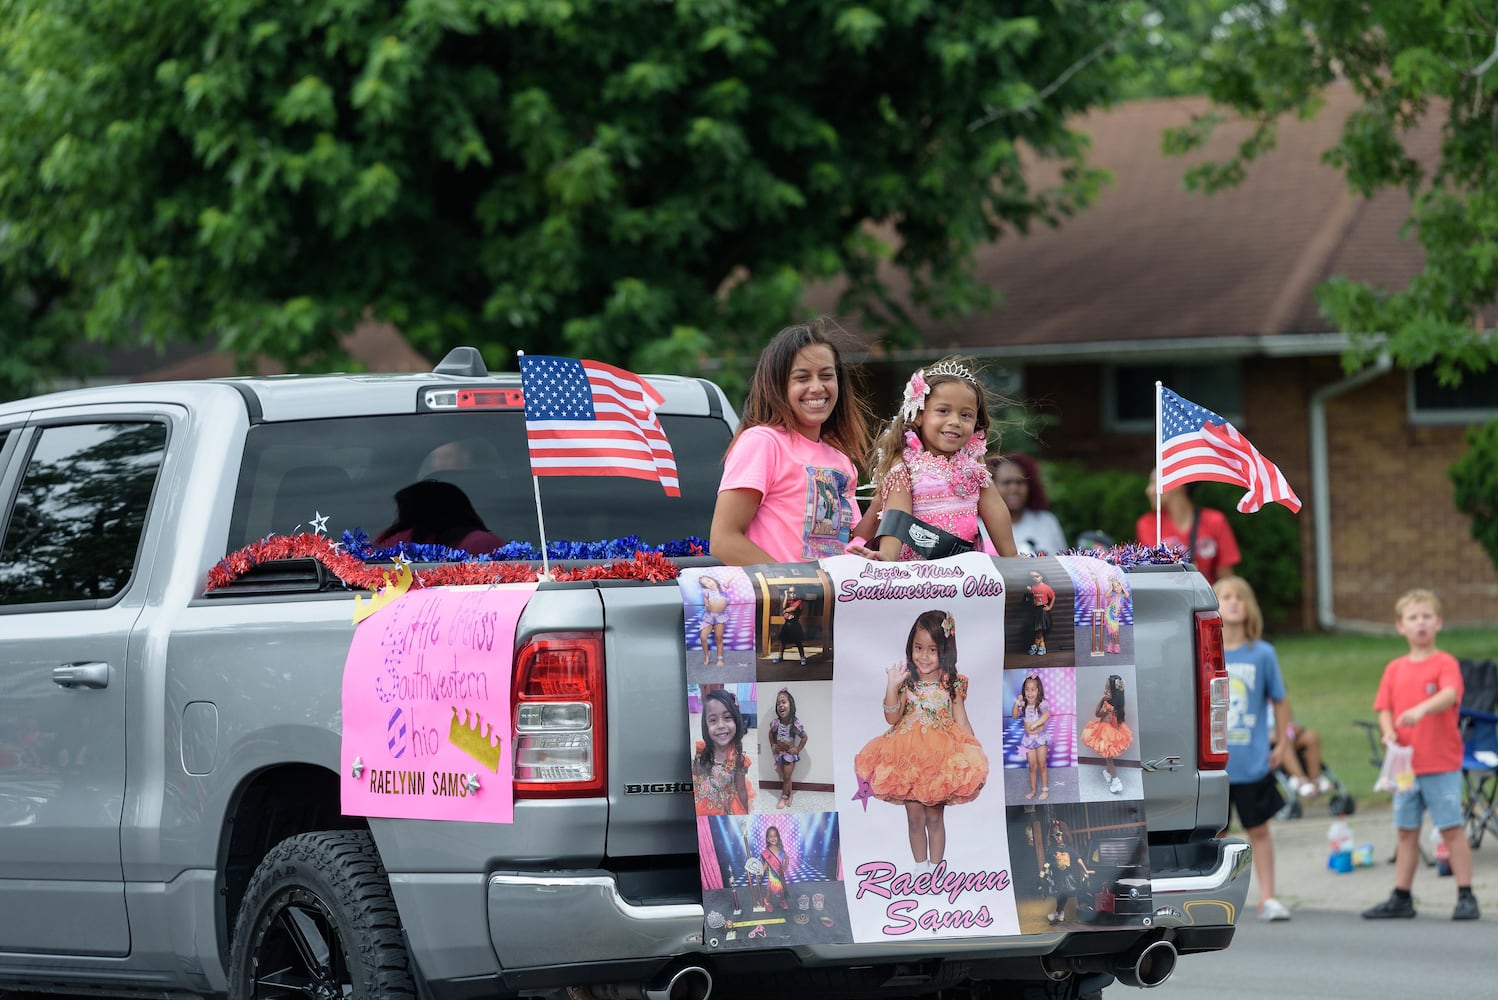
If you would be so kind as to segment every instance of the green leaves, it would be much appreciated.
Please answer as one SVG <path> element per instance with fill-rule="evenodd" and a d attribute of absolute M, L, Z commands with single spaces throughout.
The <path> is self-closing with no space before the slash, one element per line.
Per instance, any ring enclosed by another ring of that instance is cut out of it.
<path fill-rule="evenodd" d="M 292 125 L 306 122 L 326 129 L 334 126 L 336 120 L 333 91 L 325 82 L 314 76 L 308 76 L 301 79 L 288 90 L 276 105 L 276 119 L 282 125 Z"/>
<path fill-rule="evenodd" d="M 1450 467 L 1449 473 L 1454 486 L 1456 507 L 1472 518 L 1470 529 L 1474 539 L 1478 541 L 1494 563 L 1498 565 L 1498 420 L 1469 429 L 1467 436 L 1468 451 Z"/>
<path fill-rule="evenodd" d="M 644 3 L 549 0 L 310 0 L 297 4 L 157 0 L 150 4 L 10 0 L 0 13 L 0 336 L 30 346 L 43 337 L 137 344 L 199 336 L 246 357 L 260 350 L 297 367 L 334 362 L 339 335 L 366 312 L 398 322 L 414 344 L 434 357 L 465 341 L 497 351 L 559 347 L 621 363 L 691 369 L 724 358 L 730 384 L 776 328 L 804 316 L 804 282 L 847 275 L 843 319 L 898 344 L 914 334 L 908 304 L 945 316 L 993 299 L 972 277 L 971 251 L 1004 227 L 1054 221 L 1084 207 L 1098 185 L 1065 121 L 1116 92 L 1115 41 L 1134 7 L 1056 0 L 1011 17 L 1002 8 L 921 1 L 680 0 Z M 1017 150 L 1058 159 L 1060 183 L 1031 191 Z M 43 349 L 12 351 L 14 379 L 33 378 L 62 355 Z M 885 284 L 893 270 L 910 293 L 898 299 Z"/>
<path fill-rule="evenodd" d="M 885 27 L 885 21 L 878 13 L 866 7 L 856 6 L 843 11 L 835 18 L 833 28 L 835 35 L 847 46 L 860 54 L 866 52 L 878 39 Z"/>

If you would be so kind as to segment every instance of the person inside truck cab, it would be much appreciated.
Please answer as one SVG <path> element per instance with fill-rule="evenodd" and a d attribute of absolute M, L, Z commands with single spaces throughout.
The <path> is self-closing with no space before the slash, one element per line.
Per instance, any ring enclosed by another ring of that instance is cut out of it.
<path fill-rule="evenodd" d="M 470 437 L 451 440 L 434 447 L 422 461 L 416 479 L 449 479 L 448 473 L 461 473 L 471 469 L 491 468 L 502 462 L 492 443 L 479 438 Z"/>
<path fill-rule="evenodd" d="M 434 479 L 427 479 L 405 486 L 394 495 L 397 510 L 396 519 L 375 538 L 376 547 L 389 547 L 401 542 L 416 544 L 436 544 L 477 554 L 486 554 L 506 544 L 504 538 L 488 530 L 464 491 L 454 484 Z"/>

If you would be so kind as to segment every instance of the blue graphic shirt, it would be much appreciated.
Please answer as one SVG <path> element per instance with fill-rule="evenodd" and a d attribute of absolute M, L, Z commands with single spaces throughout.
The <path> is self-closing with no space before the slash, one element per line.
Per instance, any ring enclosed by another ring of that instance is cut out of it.
<path fill-rule="evenodd" d="M 1230 783 L 1239 784 L 1257 781 L 1270 773 L 1270 715 L 1267 702 L 1284 700 L 1286 693 L 1276 654 L 1272 645 L 1261 640 L 1252 640 L 1242 645 L 1225 651 L 1226 666 L 1229 674 L 1229 709 L 1227 719 L 1227 739 L 1229 754 L 1227 769 Z"/>

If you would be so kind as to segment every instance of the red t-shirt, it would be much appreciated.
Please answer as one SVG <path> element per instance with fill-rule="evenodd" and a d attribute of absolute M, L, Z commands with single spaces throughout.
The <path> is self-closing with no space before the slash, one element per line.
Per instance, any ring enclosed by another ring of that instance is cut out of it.
<path fill-rule="evenodd" d="M 1385 669 L 1373 707 L 1375 711 L 1389 710 L 1396 720 L 1402 713 L 1446 688 L 1454 688 L 1458 700 L 1448 709 L 1426 716 L 1414 726 L 1396 726 L 1396 735 L 1400 743 L 1413 749 L 1413 770 L 1418 775 L 1444 773 L 1461 769 L 1463 758 L 1463 745 L 1459 729 L 1459 706 L 1463 689 L 1458 660 L 1448 652 L 1436 651 L 1422 660 L 1413 660 L 1407 655 L 1393 660 Z"/>
<path fill-rule="evenodd" d="M 1196 510 L 1200 523 L 1197 533 L 1195 552 L 1191 554 L 1191 561 L 1210 583 L 1215 583 L 1219 576 L 1226 575 L 1241 561 L 1241 555 L 1229 522 L 1222 512 L 1213 508 L 1197 506 Z M 1165 514 L 1160 540 L 1161 544 L 1187 547 L 1192 528 L 1189 523 L 1182 528 Z M 1136 525 L 1136 539 L 1141 545 L 1156 545 L 1156 513 L 1151 509 L 1139 518 Z"/>

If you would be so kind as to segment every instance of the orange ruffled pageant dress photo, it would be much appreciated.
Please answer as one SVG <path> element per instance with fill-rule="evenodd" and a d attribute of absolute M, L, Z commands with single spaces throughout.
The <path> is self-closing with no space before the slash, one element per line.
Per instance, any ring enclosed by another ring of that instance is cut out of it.
<path fill-rule="evenodd" d="M 1103 757 L 1110 758 L 1120 756 L 1132 743 L 1132 733 L 1128 725 L 1117 721 L 1116 712 L 1110 704 L 1103 708 L 1104 717 L 1093 720 L 1084 727 L 1082 734 L 1082 742 Z"/>
<path fill-rule="evenodd" d="M 860 779 L 867 780 L 876 798 L 897 805 L 912 801 L 931 806 L 966 803 L 976 798 L 988 778 L 989 762 L 978 740 L 957 724 L 951 709 L 951 694 L 941 681 L 928 681 L 901 688 L 905 706 L 901 718 L 887 732 L 869 741 L 855 757 L 855 770 Z M 966 699 L 968 678 L 958 674 L 956 698 Z"/>
<path fill-rule="evenodd" d="M 697 816 L 722 815 L 746 815 L 750 812 L 755 795 L 755 789 L 753 780 L 746 781 L 747 801 L 740 800 L 737 791 L 736 776 L 741 773 L 750 774 L 751 759 L 730 747 L 725 761 L 714 760 L 705 771 L 694 757 L 693 773 L 695 812 Z M 694 750 L 698 755 L 704 750 L 705 742 L 698 740 Z"/>

